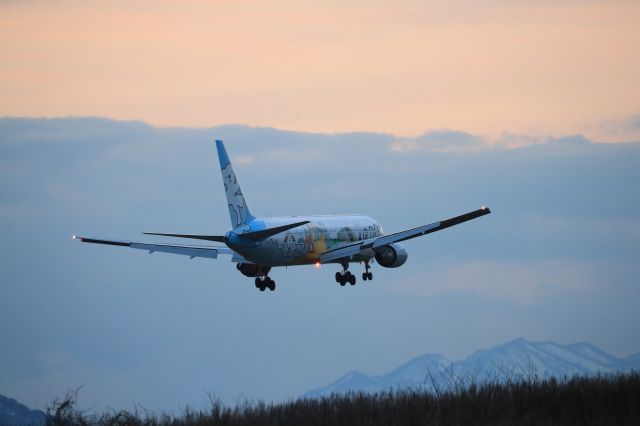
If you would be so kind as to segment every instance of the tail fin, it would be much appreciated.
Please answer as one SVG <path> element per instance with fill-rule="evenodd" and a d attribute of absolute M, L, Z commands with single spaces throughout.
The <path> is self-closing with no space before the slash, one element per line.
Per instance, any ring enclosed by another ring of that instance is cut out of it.
<path fill-rule="evenodd" d="M 216 140 L 216 146 L 224 184 L 228 205 L 231 223 L 233 228 L 244 225 L 254 219 L 246 202 L 243 195 L 239 184 L 234 172 L 222 140 Z"/>

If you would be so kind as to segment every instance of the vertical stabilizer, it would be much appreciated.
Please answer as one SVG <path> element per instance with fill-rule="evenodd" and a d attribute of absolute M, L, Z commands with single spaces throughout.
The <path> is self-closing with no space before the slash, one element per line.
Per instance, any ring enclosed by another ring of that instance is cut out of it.
<path fill-rule="evenodd" d="M 244 225 L 255 218 L 251 213 L 242 192 L 223 143 L 221 140 L 216 140 L 216 146 L 222 174 L 229 211 L 231 223 L 233 228 Z"/>

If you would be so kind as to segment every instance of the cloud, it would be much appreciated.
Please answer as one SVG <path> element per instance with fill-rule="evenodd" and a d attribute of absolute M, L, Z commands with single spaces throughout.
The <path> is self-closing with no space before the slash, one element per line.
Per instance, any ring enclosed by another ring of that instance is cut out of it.
<path fill-rule="evenodd" d="M 397 286 L 400 291 L 418 295 L 427 296 L 444 293 L 459 292 L 479 294 L 494 300 L 513 302 L 519 304 L 532 304 L 545 297 L 556 295 L 563 292 L 582 292 L 591 290 L 597 286 L 591 266 L 581 263 L 558 260 L 546 260 L 537 262 L 515 261 L 506 262 L 496 261 L 479 261 L 449 264 L 435 273 L 427 284 L 424 279 L 405 279 L 403 283 Z"/>
<path fill-rule="evenodd" d="M 248 164 L 253 162 L 254 160 L 255 159 L 251 156 L 246 155 L 244 156 L 239 156 L 233 157 L 232 161 L 235 163 L 242 164 Z"/>
<path fill-rule="evenodd" d="M 504 132 L 495 140 L 495 146 L 509 149 L 518 148 L 531 145 L 538 145 L 547 142 L 548 136 L 537 135 L 533 134 L 516 134 L 508 132 Z"/>
<path fill-rule="evenodd" d="M 399 153 L 422 152 L 456 153 L 475 152 L 485 150 L 521 148 L 529 146 L 550 144 L 565 145 L 580 145 L 596 143 L 582 134 L 555 136 L 532 133 L 528 134 L 521 134 L 505 132 L 494 138 L 486 137 L 461 131 L 451 130 L 430 130 L 415 138 L 396 138 L 390 145 L 390 150 Z M 637 123 L 640 127 L 640 118 Z"/>
<path fill-rule="evenodd" d="M 399 138 L 391 144 L 391 150 L 399 153 L 421 151 L 448 152 L 462 152 L 475 151 L 489 147 L 485 140 L 479 136 L 460 131 L 442 129 L 440 130 L 434 130 L 426 132 L 415 138 Z"/>
<path fill-rule="evenodd" d="M 618 120 L 608 120 L 601 123 L 600 128 L 601 132 L 606 136 L 610 136 L 615 138 L 618 140 L 632 140 L 640 138 L 640 114 L 635 114 L 624 119 Z"/>
<path fill-rule="evenodd" d="M 627 126 L 632 129 L 640 131 L 640 114 L 639 114 L 632 117 L 627 120 Z"/>

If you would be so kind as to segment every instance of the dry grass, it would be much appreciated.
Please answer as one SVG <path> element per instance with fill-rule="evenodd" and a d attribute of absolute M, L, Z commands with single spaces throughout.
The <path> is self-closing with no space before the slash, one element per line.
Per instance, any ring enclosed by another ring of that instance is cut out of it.
<path fill-rule="evenodd" d="M 312 399 L 303 399 L 277 404 L 247 403 L 232 407 L 225 406 L 218 400 L 212 399 L 210 410 L 201 411 L 185 410 L 180 416 L 122 411 L 88 415 L 77 410 L 75 402 L 76 393 L 72 392 L 62 400 L 55 401 L 48 411 L 50 425 L 144 425 L 152 426 L 187 425 L 257 425 L 350 425 L 539 425 L 640 425 L 640 373 L 617 375 L 593 377 L 576 377 L 563 380 L 549 379 L 544 380 L 532 379 L 504 383 L 470 384 L 432 393 L 416 390 L 370 394 L 355 393 Z"/>

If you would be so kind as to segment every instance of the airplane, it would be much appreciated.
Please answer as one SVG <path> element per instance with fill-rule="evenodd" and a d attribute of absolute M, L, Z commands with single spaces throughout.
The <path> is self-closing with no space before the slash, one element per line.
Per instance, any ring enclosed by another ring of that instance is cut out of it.
<path fill-rule="evenodd" d="M 202 245 L 181 245 L 99 239 L 72 236 L 82 242 L 126 247 L 154 252 L 162 252 L 216 260 L 219 254 L 230 255 L 238 270 L 244 275 L 255 279 L 255 287 L 262 291 L 275 289 L 277 283 L 268 275 L 273 267 L 305 265 L 338 264 L 343 269 L 335 273 L 335 281 L 342 286 L 356 284 L 356 276 L 349 271 L 350 263 L 364 263 L 363 281 L 372 281 L 371 263 L 375 260 L 378 265 L 387 268 L 398 268 L 407 261 L 408 252 L 400 242 L 432 233 L 492 213 L 487 206 L 455 217 L 389 234 L 385 234 L 380 224 L 370 217 L 362 215 L 324 215 L 281 217 L 257 217 L 253 215 L 243 194 L 222 140 L 215 140 L 232 228 L 223 235 L 207 235 L 149 232 L 142 232 L 146 235 L 172 237 L 222 243 L 218 246 Z"/>

